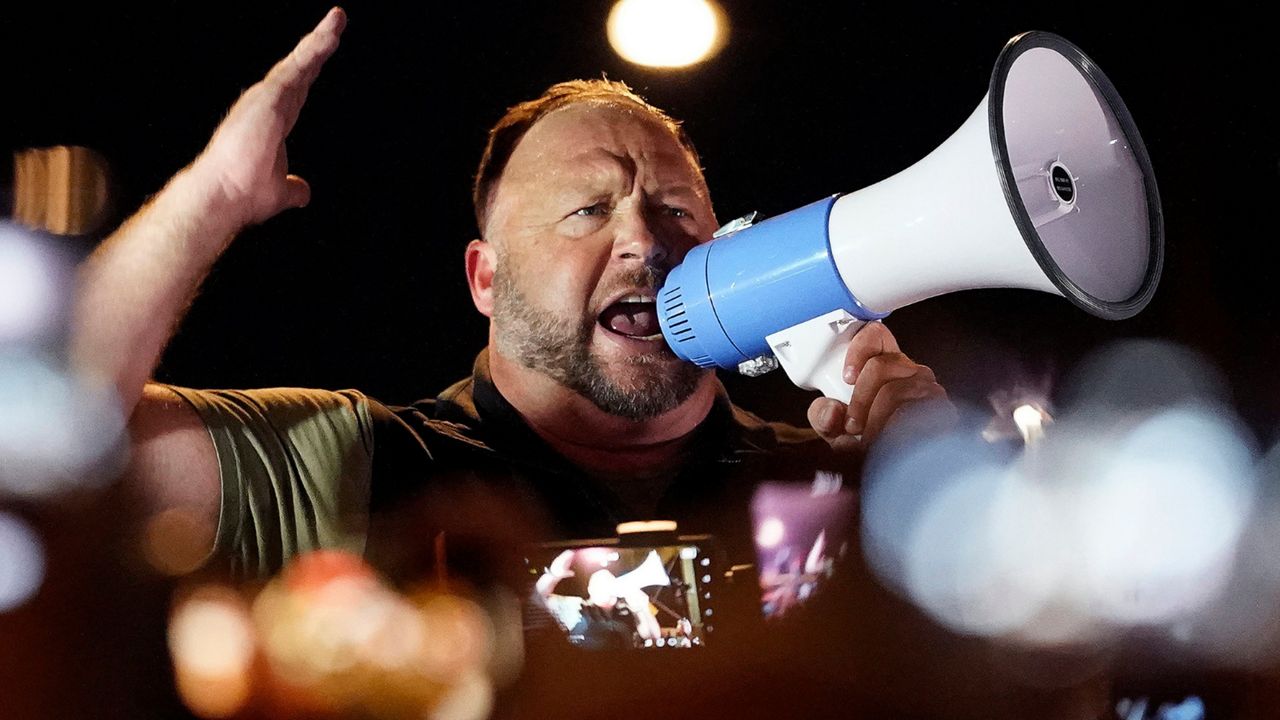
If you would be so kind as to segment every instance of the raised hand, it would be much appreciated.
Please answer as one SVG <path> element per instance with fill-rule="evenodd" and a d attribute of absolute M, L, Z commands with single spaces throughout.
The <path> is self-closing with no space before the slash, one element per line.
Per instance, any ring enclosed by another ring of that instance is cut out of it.
<path fill-rule="evenodd" d="M 344 11 L 336 6 L 260 81 L 245 91 L 216 130 L 207 147 L 188 169 L 211 194 L 214 205 L 234 223 L 235 229 L 262 222 L 288 208 L 305 206 L 310 200 L 310 189 L 305 180 L 289 173 L 285 141 L 297 121 L 310 89 L 324 64 L 337 48 L 347 19 Z"/>
<path fill-rule="evenodd" d="M 553 560 L 548 568 L 548 573 L 558 579 L 562 579 L 574 576 L 574 572 L 571 568 L 575 555 L 575 551 L 571 549 L 562 552 Z"/>
<path fill-rule="evenodd" d="M 334 53 L 346 21 L 345 12 L 335 7 L 293 50 L 236 102 L 202 153 L 94 251 L 82 266 L 71 352 L 80 371 L 115 385 L 125 415 L 133 412 L 169 338 L 204 277 L 232 239 L 244 227 L 268 219 L 284 209 L 306 205 L 311 194 L 305 180 L 289 174 L 285 141 L 324 62 Z"/>

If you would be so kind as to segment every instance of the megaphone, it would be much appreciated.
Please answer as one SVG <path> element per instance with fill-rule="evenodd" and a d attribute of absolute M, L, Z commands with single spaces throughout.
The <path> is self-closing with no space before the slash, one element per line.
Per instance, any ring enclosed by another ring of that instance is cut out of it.
<path fill-rule="evenodd" d="M 669 275 L 657 298 L 660 328 L 676 355 L 704 367 L 734 368 L 751 376 L 782 366 L 796 385 L 848 402 L 853 390 L 842 378 L 845 348 L 859 326 L 914 302 L 957 290 L 1000 287 L 1032 289 L 1061 295 L 1082 309 L 1105 319 L 1129 318 L 1146 306 L 1156 289 L 1163 262 L 1163 221 L 1159 195 L 1147 151 L 1125 104 L 1103 72 L 1073 44 L 1049 32 L 1027 32 L 1012 39 L 998 56 L 986 96 L 959 130 L 921 161 L 894 176 L 854 193 L 833 196 L 756 224 L 749 217 L 724 226 L 712 241 L 694 248 Z"/>
<path fill-rule="evenodd" d="M 644 561 L 634 569 L 617 577 L 615 587 L 619 589 L 618 594 L 622 595 L 649 587 L 670 585 L 670 579 L 666 572 L 663 564 L 656 551 L 650 550 Z"/>

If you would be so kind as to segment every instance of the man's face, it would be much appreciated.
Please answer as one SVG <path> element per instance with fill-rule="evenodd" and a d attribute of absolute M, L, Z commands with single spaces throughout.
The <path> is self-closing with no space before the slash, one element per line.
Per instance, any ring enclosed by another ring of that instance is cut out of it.
<path fill-rule="evenodd" d="M 588 580 L 588 594 L 587 601 L 592 604 L 605 609 L 610 609 L 615 606 L 621 593 L 616 576 L 606 569 L 602 569 L 593 573 Z"/>
<path fill-rule="evenodd" d="M 653 300 L 665 276 L 695 244 L 711 237 L 716 222 L 701 174 L 670 130 L 630 103 L 583 102 L 552 112 L 529 129 L 511 156 L 493 196 L 485 234 L 496 250 L 493 321 L 495 349 L 506 357 L 545 374 L 586 397 L 606 412 L 636 420 L 654 417 L 676 407 L 693 392 L 703 371 L 676 358 L 662 339 Z"/>

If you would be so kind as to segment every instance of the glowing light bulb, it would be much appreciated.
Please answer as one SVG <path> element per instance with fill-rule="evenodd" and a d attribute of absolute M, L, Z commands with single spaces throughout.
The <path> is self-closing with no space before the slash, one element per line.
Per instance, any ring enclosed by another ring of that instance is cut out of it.
<path fill-rule="evenodd" d="M 676 68 L 692 65 L 711 57 L 722 45 L 726 34 L 721 12 L 716 5 L 708 0 L 620 0 L 614 5 L 607 22 L 607 33 L 610 43 L 619 55 L 630 62 L 651 67 Z"/>
<path fill-rule="evenodd" d="M 1047 414 L 1032 404 L 1024 404 L 1017 407 L 1013 412 L 1013 420 L 1026 445 L 1032 445 L 1040 441 L 1044 435 L 1044 426 L 1052 421 Z"/>

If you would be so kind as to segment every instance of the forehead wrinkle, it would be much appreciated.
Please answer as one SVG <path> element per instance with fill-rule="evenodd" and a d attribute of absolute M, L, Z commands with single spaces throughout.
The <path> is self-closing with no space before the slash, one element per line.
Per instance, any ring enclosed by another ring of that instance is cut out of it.
<path fill-rule="evenodd" d="M 669 127 L 644 112 L 625 103 L 584 101 L 556 109 L 537 121 L 517 144 L 503 173 L 495 184 L 490 223 L 515 197 L 509 192 L 515 186 L 534 191 L 527 198 L 541 193 L 571 191 L 564 179 L 569 177 L 595 192 L 610 191 L 625 181 L 625 190 L 640 185 L 647 191 L 668 194 L 689 193 L 709 203 L 705 180 L 697 164 Z M 565 151 L 563 146 L 567 141 L 576 145 L 580 152 Z M 637 135 L 627 131 L 642 126 L 646 131 Z M 571 112 L 579 117 L 565 119 Z"/>
<path fill-rule="evenodd" d="M 636 160 L 626 153 L 613 152 L 603 147 L 591 147 L 570 158 L 570 172 L 583 178 L 586 184 L 593 188 L 610 188 L 614 186 L 631 187 L 638 170 Z M 578 172 L 577 167 L 586 168 Z"/>

